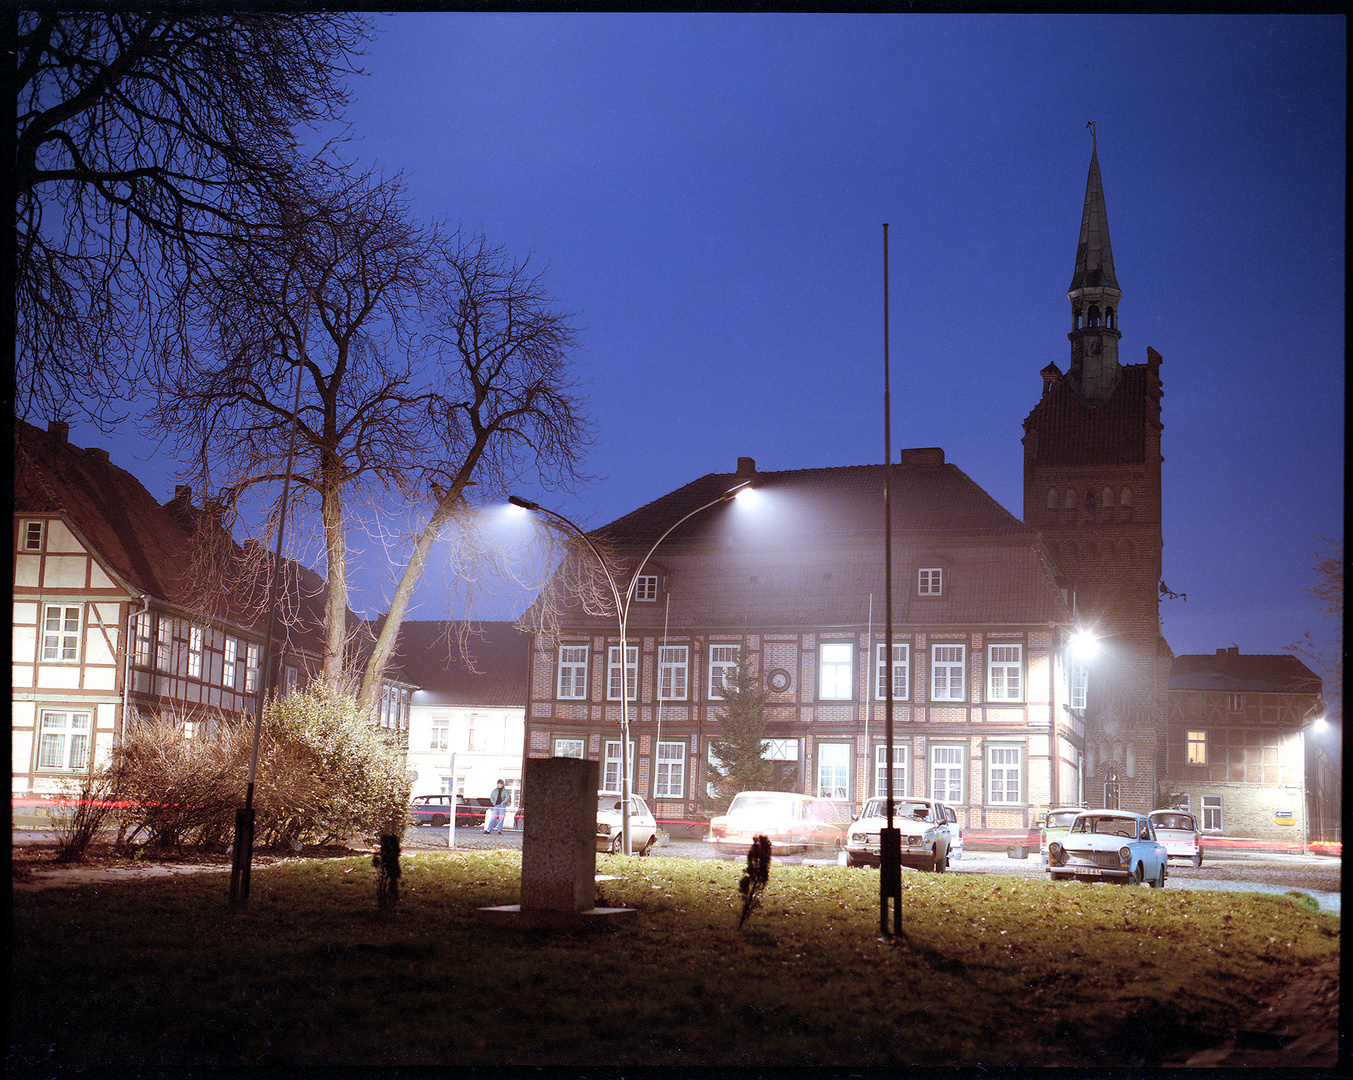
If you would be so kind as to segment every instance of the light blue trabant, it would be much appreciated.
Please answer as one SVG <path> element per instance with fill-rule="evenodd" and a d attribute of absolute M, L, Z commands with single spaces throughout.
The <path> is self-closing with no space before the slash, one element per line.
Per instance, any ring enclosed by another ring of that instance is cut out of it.
<path fill-rule="evenodd" d="M 1134 884 L 1148 883 L 1153 887 L 1165 887 L 1168 854 L 1163 844 L 1158 841 L 1150 820 L 1143 814 L 1121 810 L 1099 809 L 1081 811 L 1072 821 L 1065 837 L 1049 842 L 1047 869 L 1052 880 L 1075 878 L 1091 880 L 1102 879 Z"/>

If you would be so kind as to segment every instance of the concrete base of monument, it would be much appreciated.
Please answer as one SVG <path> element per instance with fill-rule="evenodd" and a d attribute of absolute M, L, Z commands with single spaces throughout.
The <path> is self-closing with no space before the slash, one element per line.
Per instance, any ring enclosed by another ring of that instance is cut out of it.
<path fill-rule="evenodd" d="M 495 926 L 523 929 L 574 929 L 611 927 L 637 913 L 637 909 L 625 908 L 595 908 L 579 911 L 540 909 L 522 909 L 520 905 L 501 906 L 476 909 L 476 918 L 481 922 Z"/>

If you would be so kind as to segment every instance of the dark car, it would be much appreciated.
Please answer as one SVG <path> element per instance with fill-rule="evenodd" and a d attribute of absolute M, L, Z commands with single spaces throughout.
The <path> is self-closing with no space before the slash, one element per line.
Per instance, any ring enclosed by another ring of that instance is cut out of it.
<path fill-rule="evenodd" d="M 409 814 L 411 823 L 417 826 L 428 825 L 435 827 L 446 827 L 451 819 L 452 811 L 452 797 L 447 793 L 414 797 L 410 805 Z M 482 826 L 489 803 L 488 798 L 473 798 L 457 797 L 454 806 L 455 821 L 457 826 Z"/>

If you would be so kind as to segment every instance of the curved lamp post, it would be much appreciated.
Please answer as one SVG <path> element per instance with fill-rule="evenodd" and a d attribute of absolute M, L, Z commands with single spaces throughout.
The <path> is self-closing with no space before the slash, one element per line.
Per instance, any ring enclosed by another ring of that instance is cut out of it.
<path fill-rule="evenodd" d="M 690 511 L 667 528 L 652 545 L 630 574 L 623 590 L 596 546 L 586 532 L 563 515 L 515 495 L 509 496 L 509 503 L 525 510 L 542 514 L 555 521 L 583 541 L 599 563 L 611 590 L 618 621 L 619 637 L 621 721 L 621 794 L 622 850 L 625 855 L 631 855 L 629 757 L 629 705 L 626 632 L 629 604 L 633 596 L 635 583 L 649 559 L 662 541 L 678 526 L 701 511 L 731 500 L 752 487 L 752 479 L 746 479 L 717 498 Z"/>

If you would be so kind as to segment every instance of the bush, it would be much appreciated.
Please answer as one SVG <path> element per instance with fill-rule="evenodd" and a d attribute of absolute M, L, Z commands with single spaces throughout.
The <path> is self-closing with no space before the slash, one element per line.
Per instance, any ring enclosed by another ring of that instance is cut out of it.
<path fill-rule="evenodd" d="M 268 704 L 264 711 L 254 796 L 256 844 L 261 847 L 278 847 L 295 842 L 327 843 L 358 835 L 403 834 L 410 792 L 402 755 L 357 708 L 355 700 L 308 690 Z M 117 746 L 101 779 L 105 789 L 119 792 L 127 804 L 119 810 L 120 842 L 146 832 L 153 847 L 225 843 L 233 835 L 235 810 L 244 804 L 252 745 L 252 724 L 233 725 L 221 737 L 186 738 L 181 720 L 160 719 L 142 722 Z"/>
<path fill-rule="evenodd" d="M 108 818 L 113 807 L 109 800 L 110 786 L 107 770 L 91 771 L 78 786 L 73 784 L 66 794 L 70 801 L 57 812 L 54 823 L 57 844 L 56 861 L 65 863 L 81 861 L 88 846 Z"/>

